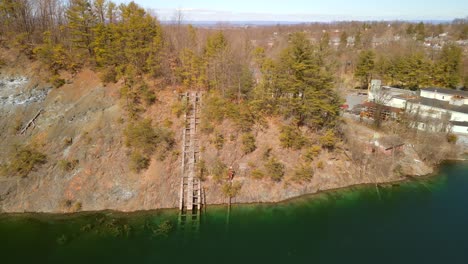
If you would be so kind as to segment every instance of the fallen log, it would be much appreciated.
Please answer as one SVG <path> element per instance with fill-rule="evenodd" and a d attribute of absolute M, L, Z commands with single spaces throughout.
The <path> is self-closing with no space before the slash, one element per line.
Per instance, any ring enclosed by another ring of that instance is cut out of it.
<path fill-rule="evenodd" d="M 22 136 L 33 123 L 34 127 L 35 125 L 34 121 L 38 118 L 41 113 L 42 113 L 43 109 L 40 109 L 37 113 L 24 127 L 20 132 L 20 133 Z"/>

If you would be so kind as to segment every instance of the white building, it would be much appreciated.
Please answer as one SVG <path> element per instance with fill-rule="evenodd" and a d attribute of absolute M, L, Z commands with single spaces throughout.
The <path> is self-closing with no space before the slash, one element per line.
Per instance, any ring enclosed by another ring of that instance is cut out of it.
<path fill-rule="evenodd" d="M 404 109 L 406 107 L 406 103 L 408 99 L 416 98 L 417 96 L 416 92 L 408 90 L 386 86 L 381 86 L 379 80 L 372 80 L 371 83 L 370 88 L 368 92 L 368 101 L 371 102 L 382 104 L 392 107 Z"/>
<path fill-rule="evenodd" d="M 462 91 L 450 89 L 438 88 L 425 88 L 421 89 L 419 95 L 415 92 L 407 90 L 385 86 L 381 87 L 378 80 L 373 80 L 368 94 L 368 101 L 386 105 L 391 107 L 403 109 L 408 113 L 417 114 L 422 120 L 416 125 L 419 129 L 442 130 L 448 130 L 454 133 L 468 135 L 468 91 Z"/>
<path fill-rule="evenodd" d="M 412 113 L 417 113 L 422 117 L 430 118 L 442 121 L 446 119 L 449 123 L 449 130 L 454 133 L 468 135 L 468 92 L 449 89 L 437 88 L 423 88 L 420 93 L 420 98 L 407 100 L 406 111 Z"/>
<path fill-rule="evenodd" d="M 420 96 L 422 97 L 444 101 L 448 101 L 455 105 L 468 105 L 468 91 L 461 91 L 448 89 L 438 88 L 424 88 L 420 90 Z"/>

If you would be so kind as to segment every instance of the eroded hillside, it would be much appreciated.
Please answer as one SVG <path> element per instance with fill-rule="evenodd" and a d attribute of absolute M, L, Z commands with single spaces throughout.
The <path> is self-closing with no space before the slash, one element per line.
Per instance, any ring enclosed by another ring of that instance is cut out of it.
<path fill-rule="evenodd" d="M 136 172 L 130 169 L 130 149 L 126 146 L 124 132 L 129 122 L 125 101 L 121 97 L 120 90 L 122 82 L 104 86 L 96 73 L 89 69 L 80 70 L 75 76 L 63 75 L 67 83 L 58 89 L 43 82 L 39 66 L 20 56 L 2 69 L 0 81 L 1 162 L 6 165 L 10 162 L 18 149 L 25 146 L 31 146 L 47 156 L 45 164 L 36 167 L 27 176 L 7 175 L 0 179 L 0 207 L 2 211 L 17 212 L 30 211 L 61 212 L 110 209 L 128 211 L 176 207 L 178 202 L 180 178 L 180 142 L 182 137 L 183 115 L 174 110 L 179 103 L 181 87 L 168 86 L 162 89 L 156 83 L 148 88 L 155 91 L 156 101 L 142 113 L 142 117 L 151 119 L 153 125 L 164 125 L 173 132 L 175 143 L 170 150 L 162 155 L 158 152 L 151 154 L 149 168 Z M 226 203 L 227 196 L 223 188 L 226 182 L 226 169 L 231 165 L 236 173 L 234 179 L 241 187 L 234 197 L 234 202 L 274 202 L 309 193 L 357 184 L 393 181 L 400 179 L 406 174 L 423 175 L 432 171 L 422 164 L 416 167 L 404 157 L 414 157 L 416 153 L 406 153 L 398 158 L 397 163 L 402 164 L 405 171 L 398 174 L 393 173 L 395 165 L 390 165 L 378 173 L 371 165 L 362 166 L 349 150 L 349 143 L 340 142 L 333 151 L 324 149 L 285 147 L 280 140 L 285 121 L 271 116 L 261 125 L 255 125 L 248 134 L 253 138 L 253 145 L 246 151 L 245 134 L 229 118 L 213 125 L 208 132 L 200 132 L 202 155 L 204 162 L 203 183 L 208 204 Z M 348 120 L 347 128 L 359 142 L 367 142 L 373 137 L 374 131 Z M 275 161 L 281 168 L 282 174 L 280 178 L 273 178 L 274 169 Z M 319 136 L 304 130 L 310 142 L 319 142 Z M 41 110 L 40 114 L 22 135 L 21 132 L 26 124 Z M 17 60 L 22 60 L 22 67 L 18 67 Z"/>

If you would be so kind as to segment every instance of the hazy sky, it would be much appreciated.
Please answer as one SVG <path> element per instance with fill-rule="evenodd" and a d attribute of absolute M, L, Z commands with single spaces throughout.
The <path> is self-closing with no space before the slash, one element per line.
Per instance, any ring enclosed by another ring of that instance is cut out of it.
<path fill-rule="evenodd" d="M 397 19 L 410 20 L 441 20 L 460 18 L 468 16 L 468 0 L 353 0 L 284 0 L 182 0 L 134 0 L 145 8 L 151 8 L 155 10 L 161 20 L 171 20 L 177 8 L 182 10 L 186 20 L 209 20 L 222 21 L 255 20 L 284 21 L 311 21 L 356 20 L 378 20 L 382 19 L 389 20 Z M 117 0 L 117 2 L 130 2 L 127 0 Z"/>

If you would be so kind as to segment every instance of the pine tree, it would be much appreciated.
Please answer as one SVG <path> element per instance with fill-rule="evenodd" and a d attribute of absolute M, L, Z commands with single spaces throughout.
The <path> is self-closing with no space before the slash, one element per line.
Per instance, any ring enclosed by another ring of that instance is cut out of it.
<path fill-rule="evenodd" d="M 440 85 L 445 87 L 456 88 L 460 84 L 461 78 L 461 68 L 462 50 L 458 46 L 452 45 L 445 45 L 442 50 L 439 60 L 437 61 L 437 65 L 436 69 L 437 75 L 436 74 L 437 81 Z"/>
<path fill-rule="evenodd" d="M 354 47 L 356 48 L 360 48 L 362 45 L 362 35 L 360 31 L 359 30 L 356 34 L 355 38 L 355 42 Z"/>
<path fill-rule="evenodd" d="M 347 46 L 348 34 L 347 35 L 346 31 L 345 32 L 344 30 L 340 36 L 340 48 L 345 48 Z"/>
<path fill-rule="evenodd" d="M 415 30 L 413 24 L 409 24 L 406 30 L 406 34 L 412 36 L 415 34 Z"/>
<path fill-rule="evenodd" d="M 324 32 L 320 40 L 320 50 L 323 51 L 327 50 L 329 47 L 330 40 L 330 36 L 328 32 Z"/>
<path fill-rule="evenodd" d="M 43 33 L 43 43 L 35 48 L 32 52 L 46 65 L 47 65 L 54 75 L 57 74 L 61 70 L 74 70 L 74 66 L 73 60 L 69 57 L 64 48 L 61 44 L 55 44 L 52 39 L 50 30 Z"/>
<path fill-rule="evenodd" d="M 86 50 L 89 56 L 93 56 L 94 52 L 92 46 L 93 38 L 93 34 L 92 30 L 96 23 L 97 22 L 95 14 L 93 12 L 91 2 L 88 0 L 71 0 L 70 5 L 66 13 L 68 21 L 68 27 L 70 31 L 71 39 L 74 47 L 79 50 Z"/>
<path fill-rule="evenodd" d="M 426 32 L 425 31 L 425 26 L 423 22 L 421 22 L 417 24 L 415 28 L 416 38 L 417 40 L 422 41 L 424 40 Z"/>
<path fill-rule="evenodd" d="M 355 77 L 360 79 L 363 88 L 367 88 L 370 83 L 375 67 L 375 53 L 371 50 L 365 50 L 360 53 L 359 56 L 355 72 Z"/>
<path fill-rule="evenodd" d="M 275 85 L 281 94 L 282 110 L 286 117 L 293 117 L 299 126 L 307 126 L 311 128 L 320 128 L 326 126 L 334 126 L 339 110 L 339 101 L 338 97 L 332 88 L 333 79 L 330 73 L 325 70 L 325 65 L 322 59 L 303 33 L 296 33 L 291 38 L 291 44 L 283 51 L 277 67 L 276 73 L 277 77 Z"/>
<path fill-rule="evenodd" d="M 152 47 L 151 42 L 160 34 L 159 25 L 155 18 L 145 12 L 145 10 L 133 2 L 132 2 L 127 5 L 121 5 L 120 10 L 122 14 L 122 22 L 117 25 L 117 29 L 119 32 L 118 41 L 126 62 L 133 65 L 137 70 L 139 74 L 146 72 L 147 68 L 146 60 L 152 51 Z"/>
<path fill-rule="evenodd" d="M 185 86 L 195 88 L 202 88 L 205 84 L 206 79 L 205 74 L 205 68 L 203 58 L 197 55 L 193 50 L 187 48 L 182 50 L 179 58 L 180 60 L 180 65 L 177 70 L 178 75 L 181 81 Z"/>
<path fill-rule="evenodd" d="M 227 74 L 228 74 L 227 70 L 231 63 L 228 56 L 228 43 L 223 33 L 220 31 L 208 37 L 204 51 L 204 57 L 206 66 L 208 85 L 210 88 L 214 88 L 222 91 L 223 96 L 226 96 L 226 91 L 229 85 L 227 81 L 228 77 Z"/>

